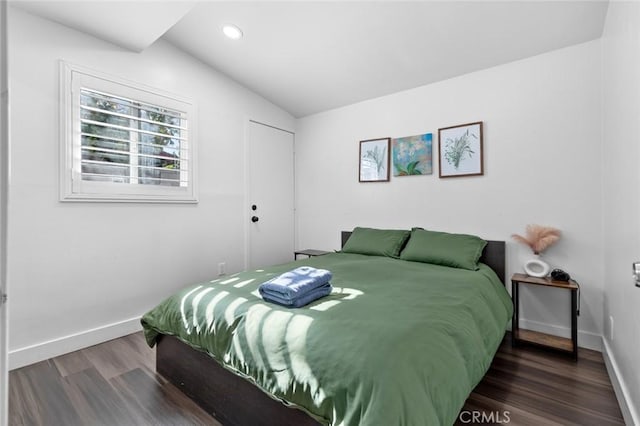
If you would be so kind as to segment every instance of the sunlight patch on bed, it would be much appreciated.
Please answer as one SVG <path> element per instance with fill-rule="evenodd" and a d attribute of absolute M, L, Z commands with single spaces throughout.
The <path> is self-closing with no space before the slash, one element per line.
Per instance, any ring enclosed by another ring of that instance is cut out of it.
<path fill-rule="evenodd" d="M 294 382 L 303 387 L 318 405 L 327 398 L 325 394 L 306 359 L 307 337 L 308 332 L 314 320 L 310 316 L 289 311 L 278 310 L 266 304 L 251 304 L 244 315 L 243 328 L 243 333 L 233 333 L 232 342 L 233 354 L 227 353 L 224 361 L 229 362 L 235 358 L 234 365 L 245 366 L 249 363 L 265 373 L 272 384 L 282 392 L 287 392 Z M 237 311 L 241 304 L 250 301 L 239 296 L 227 306 L 224 315 L 227 324 L 231 324 L 237 320 Z"/>
<path fill-rule="evenodd" d="M 193 326 L 195 327 L 197 333 L 200 333 L 201 329 L 201 325 L 198 321 L 197 312 L 200 302 L 205 295 L 209 292 L 213 290 L 213 287 L 208 287 L 200 292 L 193 298 L 192 303 Z M 190 333 L 190 331 L 188 328 L 187 332 Z"/>
<path fill-rule="evenodd" d="M 230 303 L 226 309 L 224 314 L 225 320 L 229 327 L 237 320 L 236 311 L 240 305 L 241 305 L 249 300 L 242 297 L 238 297 Z M 237 333 L 233 332 L 233 336 L 232 340 L 233 348 L 240 365 L 244 365 L 245 363 L 244 353 L 243 352 L 239 341 L 237 337 Z M 229 363 L 231 362 L 231 352 L 226 352 L 224 356 L 224 362 Z"/>
<path fill-rule="evenodd" d="M 332 300 L 324 301 L 308 308 L 317 311 L 326 311 L 333 307 L 338 305 L 343 301 L 352 300 L 361 295 L 364 294 L 362 291 L 356 289 L 348 288 L 334 287 L 330 295 L 335 295 L 344 296 L 339 300 Z"/>
<path fill-rule="evenodd" d="M 248 299 L 242 297 L 238 297 L 230 303 L 227 307 L 224 314 L 225 320 L 230 327 L 234 322 L 236 318 L 235 312 L 238 307 L 242 304 L 248 301 Z"/>
<path fill-rule="evenodd" d="M 210 331 L 212 330 L 214 323 L 214 317 L 213 313 L 216 306 L 221 300 L 229 294 L 227 291 L 222 291 L 213 297 L 207 306 L 205 312 L 205 316 L 208 329 Z"/>
<path fill-rule="evenodd" d="M 237 288 L 241 288 L 249 284 L 254 281 L 255 281 L 255 277 L 254 279 L 251 279 L 239 282 L 240 283 L 234 284 L 233 288 L 234 287 Z"/>
<path fill-rule="evenodd" d="M 288 349 L 289 356 L 291 364 L 290 369 L 295 381 L 299 383 L 306 383 L 309 387 L 309 392 L 315 403 L 319 405 L 327 397 L 306 360 L 307 334 L 314 318 L 303 315 L 295 315 L 288 325 L 286 330 L 285 339 Z"/>
<path fill-rule="evenodd" d="M 275 310 L 270 312 L 263 322 L 261 329 L 261 342 L 266 356 L 267 368 L 272 371 L 277 383 L 278 389 L 285 393 L 289 385 L 291 377 L 288 367 L 284 349 L 285 335 L 287 324 L 292 321 L 293 313 Z"/>
<path fill-rule="evenodd" d="M 310 309 L 318 311 L 325 311 L 331 308 L 332 307 L 337 305 L 341 303 L 341 301 L 333 300 L 328 300 L 330 301 L 325 301 L 318 304 L 309 308 Z"/>
<path fill-rule="evenodd" d="M 199 285 L 187 293 L 187 294 L 182 297 L 180 305 L 181 316 L 183 324 L 185 329 L 187 329 L 187 332 L 190 333 L 189 326 L 189 319 L 186 314 L 185 309 L 185 305 L 187 300 L 191 295 L 197 291 L 202 288 L 202 285 Z"/>
<path fill-rule="evenodd" d="M 247 344 L 250 352 L 257 366 L 262 367 L 265 365 L 260 352 L 259 344 L 260 326 L 265 316 L 273 309 L 263 304 L 257 304 L 250 307 L 247 312 L 245 318 L 245 331 Z M 240 337 L 236 334 L 234 336 L 234 341 Z"/>
<path fill-rule="evenodd" d="M 221 281 L 220 284 L 225 285 L 239 280 L 239 277 L 234 277 L 236 278 L 231 278 L 224 281 Z"/>
<path fill-rule="evenodd" d="M 234 353 L 240 365 L 245 365 L 245 358 L 244 353 L 240 344 L 237 333 L 234 333 L 232 340 L 233 347 L 234 349 Z M 232 359 L 231 353 L 227 352 L 224 356 L 224 361 L 227 363 L 231 363 Z"/>
<path fill-rule="evenodd" d="M 342 300 L 352 300 L 361 295 L 364 294 L 362 291 L 356 289 L 348 288 L 334 287 L 332 293 L 330 294 L 335 295 L 346 295 L 346 297 L 343 297 Z"/>

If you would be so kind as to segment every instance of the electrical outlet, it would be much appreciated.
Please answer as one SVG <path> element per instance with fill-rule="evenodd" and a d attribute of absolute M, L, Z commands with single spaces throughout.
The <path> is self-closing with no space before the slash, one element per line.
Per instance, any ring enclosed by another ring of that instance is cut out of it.
<path fill-rule="evenodd" d="M 219 276 L 222 276 L 226 274 L 226 263 L 224 262 L 222 262 L 218 264 L 218 272 Z"/>
<path fill-rule="evenodd" d="M 614 321 L 613 316 L 610 316 L 609 319 L 610 331 L 609 329 L 610 341 L 612 341 L 614 340 Z"/>

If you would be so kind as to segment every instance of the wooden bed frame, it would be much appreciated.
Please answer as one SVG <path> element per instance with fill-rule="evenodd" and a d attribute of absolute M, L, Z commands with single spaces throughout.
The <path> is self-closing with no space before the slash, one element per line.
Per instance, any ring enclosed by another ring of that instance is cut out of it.
<path fill-rule="evenodd" d="M 319 426 L 318 422 L 301 410 L 286 406 L 282 402 L 271 397 L 249 381 L 225 369 L 208 355 L 191 347 L 172 336 L 162 335 L 157 342 L 156 363 L 156 371 L 177 387 L 225 426 Z M 504 285 L 505 271 L 505 241 L 488 241 L 480 261 L 492 267 Z M 342 231 L 342 247 L 352 232 Z"/>

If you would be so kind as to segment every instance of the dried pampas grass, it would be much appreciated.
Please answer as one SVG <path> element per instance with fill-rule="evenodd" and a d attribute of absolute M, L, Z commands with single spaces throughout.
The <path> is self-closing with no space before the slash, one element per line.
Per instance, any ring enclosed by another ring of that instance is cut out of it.
<path fill-rule="evenodd" d="M 552 227 L 531 224 L 526 227 L 526 237 L 513 233 L 512 238 L 517 241 L 529 246 L 535 254 L 540 254 L 560 239 L 561 231 Z"/>

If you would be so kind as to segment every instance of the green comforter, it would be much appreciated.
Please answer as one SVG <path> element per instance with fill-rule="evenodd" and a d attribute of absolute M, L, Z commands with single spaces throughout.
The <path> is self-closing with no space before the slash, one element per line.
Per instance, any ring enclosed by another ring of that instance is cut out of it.
<path fill-rule="evenodd" d="M 273 397 L 304 410 L 322 423 L 337 425 L 453 425 L 467 397 L 486 372 L 500 343 L 512 313 L 512 303 L 503 285 L 486 265 L 481 264 L 478 272 L 382 257 L 336 253 L 261 270 L 245 272 L 183 289 L 143 316 L 142 321 L 147 341 L 152 347 L 160 334 L 174 335 L 191 346 L 206 352 L 226 368 L 250 380 Z M 299 309 L 289 309 L 262 301 L 257 290 L 260 283 L 302 264 L 330 270 L 333 274 L 331 295 Z"/>

